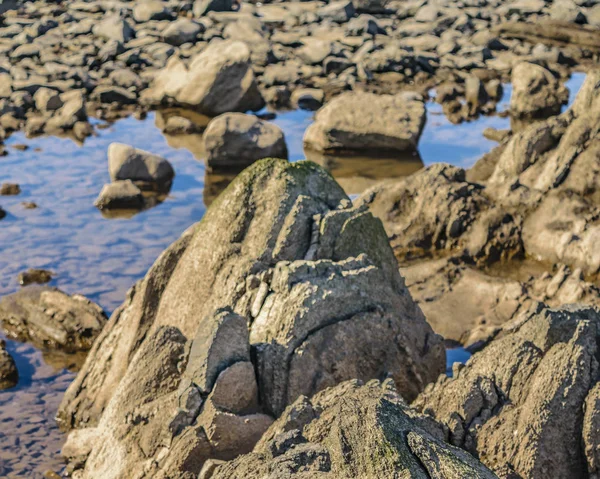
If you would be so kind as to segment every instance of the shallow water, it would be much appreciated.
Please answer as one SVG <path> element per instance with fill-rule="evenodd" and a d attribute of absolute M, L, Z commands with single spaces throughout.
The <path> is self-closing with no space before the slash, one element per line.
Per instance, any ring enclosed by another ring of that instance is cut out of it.
<path fill-rule="evenodd" d="M 0 224 L 0 296 L 18 290 L 17 274 L 28 268 L 51 269 L 56 275 L 50 284 L 57 286 L 69 293 L 82 293 L 110 312 L 121 303 L 128 288 L 144 275 L 157 256 L 189 226 L 201 219 L 208 205 L 233 177 L 207 173 L 202 160 L 203 153 L 200 135 L 166 138 L 155 125 L 153 113 L 146 120 L 124 119 L 106 129 L 97 129 L 98 135 L 79 146 L 70 139 L 50 138 L 26 139 L 23 134 L 15 134 L 6 143 L 11 154 L 0 159 L 0 182 L 20 183 L 21 195 L 0 197 L 0 204 L 9 214 Z M 8 349 L 15 358 L 21 377 L 18 387 L 0 392 L 0 477 L 41 477 L 47 469 L 60 470 L 61 462 L 58 453 L 64 437 L 56 428 L 53 418 L 63 393 L 74 375 L 66 369 L 73 358 L 42 353 L 30 345 L 8 341 Z M 509 119 L 498 116 L 484 117 L 472 122 L 454 126 L 441 113 L 441 106 L 431 103 L 428 107 L 428 121 L 420 143 L 419 154 L 401 158 L 343 158 L 310 154 L 308 158 L 328 168 L 350 195 L 356 195 L 381 179 L 405 176 L 426 165 L 442 161 L 467 168 L 496 144 L 481 135 L 487 126 L 501 129 L 509 127 Z M 128 218 L 106 218 L 92 205 L 102 186 L 109 181 L 106 153 L 109 144 L 116 141 L 129 144 L 165 157 L 174 165 L 176 175 L 171 192 L 163 203 Z M 302 146 L 302 135 L 314 116 L 311 112 L 296 111 L 278 114 L 274 120 L 285 132 L 291 161 L 296 161 L 305 157 Z M 573 98 L 585 75 L 578 74 L 569 81 Z M 467 360 L 460 352 L 451 350 L 448 363 Z M 507 107 L 511 88 L 505 87 L 505 97 L 499 105 L 499 112 Z M 34 201 L 39 208 L 31 210 L 23 208 L 23 201 Z M 29 148 L 24 152 L 9 147 L 25 143 Z"/>

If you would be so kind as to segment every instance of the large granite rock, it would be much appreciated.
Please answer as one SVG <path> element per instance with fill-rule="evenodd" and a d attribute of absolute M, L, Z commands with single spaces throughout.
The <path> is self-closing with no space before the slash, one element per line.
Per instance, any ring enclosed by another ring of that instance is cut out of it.
<path fill-rule="evenodd" d="M 600 312 L 594 308 L 575 306 L 552 309 L 539 303 L 517 317 L 515 321 L 505 326 L 499 336 L 481 352 L 475 354 L 464 368 L 455 368 L 455 378 L 442 377 L 436 384 L 429 386 L 413 405 L 446 425 L 447 439 L 453 444 L 466 449 L 479 457 L 481 461 L 503 478 L 524 477 L 535 479 L 551 477 L 594 478 L 598 473 L 598 419 L 600 415 L 598 396 L 599 383 L 598 356 Z"/>
<path fill-rule="evenodd" d="M 562 106 L 568 102 L 569 92 L 551 72 L 542 66 L 527 62 L 523 62 L 515 66 L 512 71 L 512 80 L 513 90 L 510 102 L 510 110 L 512 115 L 527 118 L 546 117 L 560 113 Z"/>
<path fill-rule="evenodd" d="M 276 125 L 260 119 L 254 116 L 241 113 L 226 113 L 212 120 L 208 125 L 203 135 L 204 149 L 206 153 L 206 162 L 208 167 L 212 169 L 236 169 L 240 170 L 263 158 L 273 158 L 288 159 L 288 152 L 283 131 Z"/>
<path fill-rule="evenodd" d="M 491 479 L 497 477 L 471 455 L 441 440 L 443 433 L 440 425 L 415 412 L 406 404 L 390 382 L 372 381 L 363 386 L 357 381 L 349 381 L 321 392 L 311 399 L 301 397 L 286 409 L 280 418 L 270 427 L 252 453 L 226 463 L 211 463 L 206 465 L 199 478 L 206 479 L 241 479 L 251 477 L 267 477 L 272 479 L 295 478 L 372 478 L 395 477 L 461 479 L 466 478 Z"/>
<path fill-rule="evenodd" d="M 421 133 L 425 124 L 426 112 L 423 100 L 420 96 L 410 93 L 404 93 L 396 95 L 381 95 L 359 92 L 348 92 L 340 95 L 329 102 L 316 113 L 315 120 L 306 131 L 304 138 L 305 146 L 314 150 L 328 152 L 357 152 L 361 151 L 376 152 L 399 152 L 416 150 Z"/>
<path fill-rule="evenodd" d="M 352 207 L 345 193 L 323 169 L 309 162 L 291 164 L 283 160 L 261 160 L 243 172 L 211 206 L 202 220 L 163 253 L 144 278 L 131 290 L 125 303 L 116 310 L 92 349 L 83 368 L 67 392 L 58 414 L 59 423 L 65 429 L 88 427 L 96 439 L 91 451 L 74 431 L 68 449 L 70 457 L 89 456 L 80 477 L 195 477 L 208 458 L 228 460 L 251 449 L 270 423 L 301 395 L 309 396 L 349 379 L 393 378 L 403 396 L 412 399 L 443 371 L 445 354 L 441 338 L 433 333 L 408 293 L 380 222 L 362 207 Z"/>
<path fill-rule="evenodd" d="M 209 116 L 216 116 L 226 112 L 237 112 L 256 111 L 264 107 L 264 101 L 257 87 L 250 62 L 250 51 L 244 42 L 225 40 L 211 42 L 203 51 L 192 58 L 188 66 L 179 58 L 171 58 L 166 67 L 156 75 L 150 89 L 143 92 L 142 99 L 147 103 L 154 105 L 175 105 L 187 107 Z"/>
<path fill-rule="evenodd" d="M 107 320 L 106 316 L 100 307 L 83 296 L 77 295 L 70 296 L 54 288 L 41 286 L 29 286 L 13 294 L 3 297 L 0 301 L 0 320 L 4 331 L 8 336 L 21 340 L 29 340 L 42 346 L 59 348 L 68 352 L 90 349 L 95 339 L 99 335 Z"/>

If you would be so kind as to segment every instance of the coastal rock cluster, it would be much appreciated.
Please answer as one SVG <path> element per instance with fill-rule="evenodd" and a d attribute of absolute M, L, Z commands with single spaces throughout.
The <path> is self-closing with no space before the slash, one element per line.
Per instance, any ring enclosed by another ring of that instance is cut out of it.
<path fill-rule="evenodd" d="M 22 129 L 29 135 L 66 133 L 81 141 L 94 132 L 88 118 L 113 119 L 132 113 L 142 117 L 148 109 L 176 105 L 210 116 L 235 111 L 257 111 L 267 104 L 279 108 L 317 108 L 326 100 L 346 90 L 363 90 L 394 94 L 408 86 L 426 96 L 432 85 L 442 87 L 437 98 L 457 122 L 495 109 L 502 83 L 523 60 L 537 66 L 526 68 L 529 88 L 555 81 L 537 67 L 549 67 L 560 78 L 574 65 L 593 62 L 600 43 L 598 5 L 593 1 L 537 1 L 437 2 L 380 0 L 324 2 L 239 3 L 230 1 L 146 1 L 88 2 L 14 1 L 1 10 L 0 26 L 0 140 Z M 541 98 L 538 94 L 525 100 L 542 100 L 533 110 L 552 111 L 565 97 Z M 524 115 L 540 113 L 527 110 Z"/>
<path fill-rule="evenodd" d="M 243 172 L 213 204 L 203 219 L 162 254 L 143 280 L 131 290 L 125 303 L 113 313 L 64 399 L 58 414 L 59 425 L 72 431 L 63 451 L 80 477 L 132 477 L 130 471 L 137 470 L 140 477 L 195 477 L 207 459 L 229 459 L 249 451 L 277 417 L 300 396 L 310 397 L 324 389 L 350 379 L 364 380 L 392 378 L 402 396 L 412 400 L 445 369 L 445 353 L 441 337 L 434 334 L 406 289 L 381 223 L 362 207 L 353 207 L 344 192 L 324 170 L 309 162 L 291 164 L 284 160 L 262 160 Z"/>

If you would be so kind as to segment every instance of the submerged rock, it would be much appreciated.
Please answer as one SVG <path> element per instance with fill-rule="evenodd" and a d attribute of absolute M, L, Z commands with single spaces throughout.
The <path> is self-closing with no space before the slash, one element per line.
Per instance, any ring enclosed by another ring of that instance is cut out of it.
<path fill-rule="evenodd" d="M 394 95 L 378 95 L 367 93 L 349 92 L 340 95 L 329 102 L 316 113 L 315 120 L 306 131 L 304 138 L 305 147 L 319 151 L 330 152 L 338 151 L 359 152 L 394 151 L 399 152 L 416 150 L 421 133 L 425 123 L 426 112 L 423 100 L 420 96 L 409 93 Z"/>
<path fill-rule="evenodd" d="M 52 280 L 53 274 L 52 272 L 47 270 L 31 268 L 26 271 L 19 273 L 18 277 L 18 281 L 21 286 L 26 286 L 35 283 L 40 284 L 44 284 L 49 282 Z"/>
<path fill-rule="evenodd" d="M 443 433 L 440 425 L 417 413 L 406 404 L 390 382 L 372 381 L 363 386 L 357 381 L 349 381 L 321 392 L 310 399 L 302 396 L 286 409 L 278 420 L 267 431 L 252 453 L 226 463 L 208 463 L 199 476 L 203 479 L 241 479 L 251 477 L 288 478 L 330 478 L 437 477 L 446 479 L 481 478 L 491 479 L 497 477 L 471 455 L 441 440 Z"/>
<path fill-rule="evenodd" d="M 98 434 L 80 477 L 91 477 L 139 477 L 195 477 L 209 458 L 227 460 L 251 450 L 273 419 L 300 396 L 307 396 L 349 379 L 393 378 L 400 392 L 410 400 L 445 369 L 445 354 L 441 339 L 432 331 L 408 293 L 380 222 L 364 209 L 352 207 L 345 193 L 324 170 L 310 162 L 293 163 L 272 159 L 259 161 L 241 174 L 211 206 L 202 220 L 168 248 L 115 312 L 94 345 L 81 372 L 67 391 L 58 414 L 59 424 L 65 429 L 86 427 Z"/>
<path fill-rule="evenodd" d="M 521 314 L 514 322 L 505 326 L 499 336 L 481 352 L 475 354 L 463 368 L 458 368 L 454 378 L 441 378 L 435 385 L 431 385 L 412 405 L 446 424 L 447 439 L 453 444 L 471 452 L 501 477 L 525 477 L 534 479 L 552 477 L 594 477 L 598 472 L 597 452 L 598 448 L 597 423 L 599 415 L 598 386 L 600 380 L 597 360 L 599 339 L 600 313 L 597 309 L 579 306 L 550 309 L 542 305 L 536 305 Z"/>
<path fill-rule="evenodd" d="M 144 198 L 140 189 L 130 180 L 119 180 L 108 184 L 104 185 L 99 195 L 94 204 L 99 210 L 122 209 L 141 209 L 144 205 Z"/>
<path fill-rule="evenodd" d="M 175 174 L 171 165 L 166 159 L 131 146 L 119 143 L 111 143 L 108 149 L 108 167 L 110 176 L 112 181 L 130 180 L 139 186 L 148 187 L 168 192 Z"/>
<path fill-rule="evenodd" d="M 240 113 L 226 113 L 216 118 L 209 123 L 203 135 L 204 148 L 206 152 L 206 158 L 207 166 L 212 169 L 242 169 L 263 158 L 273 158 L 288 159 L 288 153 L 283 132 L 278 126 L 253 116 Z"/>
<path fill-rule="evenodd" d="M 100 307 L 83 296 L 77 295 L 70 296 L 54 288 L 39 286 L 31 286 L 0 299 L 0 320 L 5 333 L 11 337 L 61 349 L 67 352 L 72 352 L 89 349 L 105 324 L 107 318 Z"/>
<path fill-rule="evenodd" d="M 244 42 L 225 40 L 211 42 L 203 51 L 191 59 L 189 65 L 176 58 L 171 59 L 165 69 L 159 72 L 149 90 L 144 91 L 143 98 L 146 102 L 155 105 L 177 105 L 186 107 L 209 116 L 215 116 L 227 112 L 257 111 L 264 106 L 264 101 L 258 89 L 250 63 L 250 51 Z"/>
<path fill-rule="evenodd" d="M 17 368 L 13 358 L 6 349 L 6 342 L 0 339 L 0 390 L 14 387 L 18 382 L 19 377 Z"/>

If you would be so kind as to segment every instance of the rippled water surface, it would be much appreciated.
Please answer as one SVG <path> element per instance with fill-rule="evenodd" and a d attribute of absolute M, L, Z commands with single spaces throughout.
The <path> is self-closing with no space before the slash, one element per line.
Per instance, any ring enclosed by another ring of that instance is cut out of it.
<path fill-rule="evenodd" d="M 20 133 L 6 141 L 10 155 L 0 158 L 0 182 L 18 183 L 23 191 L 20 195 L 0 197 L 0 204 L 9 214 L 0 223 L 0 296 L 18 290 L 17 274 L 28 268 L 50 269 L 56 274 L 51 284 L 68 292 L 84 294 L 110 312 L 121 303 L 128 288 L 145 273 L 156 257 L 189 226 L 202 218 L 207 206 L 232 178 L 208 173 L 202 161 L 202 144 L 200 135 L 167 138 L 157 129 L 152 113 L 146 120 L 124 119 L 105 129 L 97 129 L 98 136 L 88 139 L 82 147 L 69 139 L 49 138 L 27 139 Z M 62 467 L 58 452 L 65 437 L 56 429 L 53 418 L 62 395 L 74 374 L 66 369 L 73 360 L 53 354 L 41 352 L 29 345 L 8 341 L 8 348 L 18 364 L 21 380 L 16 388 L 0 391 L 0 477 L 40 477 L 49 469 L 59 471 Z M 509 128 L 509 120 L 498 116 L 484 117 L 474 122 L 452 125 L 442 114 L 439 105 L 430 104 L 427 124 L 420 143 L 419 154 L 401 158 L 340 158 L 311 154 L 307 156 L 329 169 L 349 194 L 356 195 L 381 179 L 405 176 L 426 165 L 442 161 L 465 167 L 470 166 L 495 144 L 481 136 L 486 127 Z M 106 152 L 110 142 L 123 142 L 167 158 L 175 168 L 176 176 L 170 195 L 160 205 L 127 218 L 106 218 L 92 205 L 102 186 L 109 181 Z M 303 158 L 302 137 L 313 116 L 311 112 L 297 111 L 279 114 L 273 121 L 284 130 L 292 162 Z M 573 96 L 583 81 L 584 75 L 574 75 L 569 82 Z M 511 90 L 507 88 L 498 110 L 505 109 Z M 36 202 L 38 209 L 25 209 L 21 202 Z M 24 152 L 10 147 L 23 143 L 29 147 Z M 465 360 L 458 353 L 453 360 Z"/>

